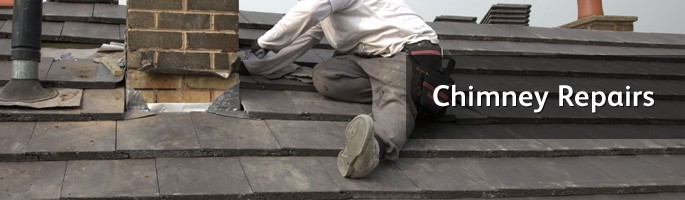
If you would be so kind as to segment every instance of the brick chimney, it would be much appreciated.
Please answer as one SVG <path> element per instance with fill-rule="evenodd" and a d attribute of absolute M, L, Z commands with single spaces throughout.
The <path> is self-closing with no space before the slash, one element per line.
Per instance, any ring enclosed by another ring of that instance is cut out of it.
<path fill-rule="evenodd" d="M 578 20 L 561 26 L 562 28 L 579 29 L 599 30 L 614 31 L 628 31 L 632 32 L 634 29 L 634 24 L 639 18 L 635 16 L 604 16 L 602 0 L 577 0 L 578 6 Z"/>
<path fill-rule="evenodd" d="M 228 76 L 233 61 L 235 61 L 238 47 L 238 0 L 128 0 L 127 29 L 127 84 L 140 92 L 145 98 L 148 103 L 156 102 L 165 103 L 177 103 L 181 102 L 192 103 L 210 102 L 225 90 L 237 82 L 237 75 Z"/>

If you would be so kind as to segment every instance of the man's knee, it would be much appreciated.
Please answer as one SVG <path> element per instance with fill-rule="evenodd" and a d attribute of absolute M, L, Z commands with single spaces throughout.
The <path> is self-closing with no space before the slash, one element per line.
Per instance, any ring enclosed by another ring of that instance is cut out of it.
<path fill-rule="evenodd" d="M 315 78 L 314 81 L 314 85 L 317 91 L 322 95 L 330 98 L 349 102 L 362 103 L 371 103 L 371 89 L 370 84 L 368 79 L 361 78 L 347 79 L 342 79 L 338 78 L 334 79 L 329 79 L 324 76 L 323 77 Z"/>
<path fill-rule="evenodd" d="M 322 70 L 319 69 L 321 68 L 315 67 L 313 71 L 313 76 L 312 74 L 313 80 L 313 86 L 314 84 L 316 90 L 321 94 L 327 97 L 331 90 L 329 85 L 326 85 L 332 81 L 332 77 L 327 75 L 326 73 L 322 73 Z"/>
<path fill-rule="evenodd" d="M 345 71 L 344 67 L 355 67 L 353 66 L 322 66 L 318 65 L 314 68 L 313 75 L 313 83 L 317 91 L 322 95 L 331 98 L 344 101 L 362 103 L 369 103 L 371 100 L 371 85 L 368 77 L 360 76 L 353 73 L 349 73 Z"/>

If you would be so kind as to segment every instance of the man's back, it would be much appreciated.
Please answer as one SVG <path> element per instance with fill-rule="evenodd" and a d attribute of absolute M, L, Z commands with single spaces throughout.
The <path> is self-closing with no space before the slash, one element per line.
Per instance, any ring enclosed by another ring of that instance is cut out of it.
<path fill-rule="evenodd" d="M 434 43 L 438 43 L 437 34 L 402 0 L 302 0 L 272 29 L 259 39 L 259 45 L 267 49 L 278 50 L 287 46 L 302 34 L 307 34 L 317 38 L 326 37 L 334 48 L 340 52 L 347 53 L 358 53 L 362 54 L 390 56 L 401 51 L 404 44 L 413 43 L 424 40 L 429 40 Z"/>
<path fill-rule="evenodd" d="M 418 15 L 402 0 L 330 0 L 334 12 L 327 18 L 321 22 L 321 26 L 327 38 L 336 49 L 342 52 L 352 52 L 373 54 L 377 55 L 392 54 L 399 52 L 404 44 L 408 43 L 412 43 L 424 40 L 430 40 L 437 43 L 437 36 L 433 30 L 427 26 L 423 19 Z"/>

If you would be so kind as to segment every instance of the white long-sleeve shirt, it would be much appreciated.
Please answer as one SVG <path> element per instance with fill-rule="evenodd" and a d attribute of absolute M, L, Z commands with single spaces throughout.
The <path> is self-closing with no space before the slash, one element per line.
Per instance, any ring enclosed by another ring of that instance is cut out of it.
<path fill-rule="evenodd" d="M 434 30 L 427 25 L 422 18 L 415 13 L 403 0 L 300 0 L 297 5 L 293 8 L 270 30 L 258 40 L 259 46 L 278 52 L 292 44 L 297 38 L 301 40 L 305 38 L 318 41 L 325 36 L 330 43 L 339 53 L 357 53 L 367 55 L 378 55 L 389 57 L 401 51 L 405 44 L 428 40 L 438 44 L 438 37 Z M 310 41 L 303 41 L 299 43 L 313 43 Z M 290 49 L 294 51 L 302 51 L 302 49 Z"/>

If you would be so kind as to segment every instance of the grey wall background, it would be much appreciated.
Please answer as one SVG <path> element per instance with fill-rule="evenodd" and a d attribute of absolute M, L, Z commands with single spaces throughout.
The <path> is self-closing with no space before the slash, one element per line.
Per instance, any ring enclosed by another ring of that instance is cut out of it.
<path fill-rule="evenodd" d="M 499 3 L 520 3 L 533 5 L 531 16 L 531 26 L 550 27 L 556 27 L 569 22 L 576 20 L 577 16 L 577 8 L 575 0 L 404 0 L 419 14 L 427 21 L 432 21 L 436 15 L 451 15 L 474 16 L 480 19 L 484 16 L 492 4 Z M 651 32 L 676 33 L 685 34 L 685 28 L 684 24 L 681 20 L 685 19 L 685 12 L 681 11 L 685 8 L 685 0 L 604 0 L 605 15 L 628 15 L 637 16 L 640 18 L 635 27 L 636 31 L 641 32 Z M 285 13 L 293 6 L 297 3 L 297 0 L 240 0 L 241 10 L 259 11 Z M 120 4 L 125 4 L 125 0 L 120 0 Z"/>

